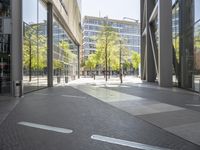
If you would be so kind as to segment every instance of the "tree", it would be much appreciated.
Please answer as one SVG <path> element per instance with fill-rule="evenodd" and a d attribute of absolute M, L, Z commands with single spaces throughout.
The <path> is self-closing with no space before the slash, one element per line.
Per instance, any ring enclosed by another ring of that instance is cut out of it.
<path fill-rule="evenodd" d="M 139 65 L 141 61 L 140 54 L 137 52 L 133 51 L 132 56 L 132 61 L 133 67 L 136 71 L 137 70 L 139 69 Z"/>
<path fill-rule="evenodd" d="M 96 52 L 97 57 L 98 59 L 97 63 L 105 68 L 105 74 L 106 80 L 107 82 L 107 77 L 108 65 L 109 63 L 109 68 L 116 68 L 116 64 L 118 61 L 116 56 L 120 56 L 119 55 L 117 52 L 119 48 L 117 46 L 117 42 L 119 38 L 119 34 L 116 31 L 116 30 L 106 23 L 105 23 L 101 31 L 97 37 Z"/>
<path fill-rule="evenodd" d="M 73 61 L 73 59 L 77 56 L 70 50 L 69 45 L 69 44 L 66 40 L 62 40 L 61 42 L 60 40 L 59 46 L 60 48 L 63 52 L 64 60 L 62 60 L 66 63 L 69 63 Z"/>
<path fill-rule="evenodd" d="M 85 63 L 85 67 L 91 70 L 90 71 L 92 74 L 92 69 L 95 69 L 97 64 L 97 57 L 96 56 L 98 55 L 94 54 L 93 54 L 89 55 L 89 56 Z"/>
<path fill-rule="evenodd" d="M 31 81 L 32 77 L 32 71 L 35 70 L 39 71 L 44 70 L 47 66 L 47 57 L 45 57 L 43 56 L 47 56 L 47 38 L 45 35 L 39 34 L 38 29 L 39 25 L 38 24 L 28 25 L 24 23 L 24 34 L 23 53 L 23 62 L 24 70 L 28 70 L 29 72 L 29 81 Z"/>
<path fill-rule="evenodd" d="M 127 62 L 131 59 L 130 56 L 130 52 L 125 45 L 125 40 L 120 38 L 120 37 L 117 31 L 113 28 L 107 24 L 105 23 L 100 33 L 95 37 L 91 37 L 89 38 L 96 42 L 96 49 L 95 53 L 91 54 L 90 54 L 88 58 L 89 59 L 94 58 L 92 59 L 96 59 L 96 60 L 95 64 L 105 69 L 104 72 L 105 70 L 106 82 L 107 80 L 107 76 L 108 68 L 109 66 L 109 73 L 111 70 L 118 71 L 119 71 L 119 61 L 121 57 L 121 59 L 123 62 Z M 88 60 L 87 64 L 85 64 L 85 66 L 89 67 L 91 62 L 91 60 Z M 120 56 L 120 50 L 122 55 Z M 120 43 L 121 41 L 121 45 Z M 90 56 L 91 55 L 91 58 L 90 57 Z"/>

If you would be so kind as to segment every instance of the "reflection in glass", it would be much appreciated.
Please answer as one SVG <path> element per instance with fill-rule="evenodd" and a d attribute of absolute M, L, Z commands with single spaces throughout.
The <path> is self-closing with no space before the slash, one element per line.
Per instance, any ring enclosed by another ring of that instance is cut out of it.
<path fill-rule="evenodd" d="M 0 17 L 9 17 L 10 15 L 10 0 L 0 0 Z"/>
<path fill-rule="evenodd" d="M 179 3 L 177 3 L 173 6 L 172 15 L 172 30 L 173 46 L 173 55 L 175 55 L 176 60 L 174 60 L 175 62 L 174 61 L 173 74 L 173 81 L 174 85 L 178 85 L 179 75 L 180 70 L 178 69 L 180 64 L 180 50 L 179 46 L 180 44 L 179 27 Z"/>
<path fill-rule="evenodd" d="M 46 87 L 47 85 L 47 9 L 44 3 L 40 1 L 39 2 L 39 6 L 38 12 L 39 10 L 38 19 L 38 63 L 37 61 L 38 67 L 38 86 L 41 87 Z"/>
<path fill-rule="evenodd" d="M 195 22 L 200 20 L 200 12 L 199 14 L 200 6 L 200 1 L 199 0 L 195 0 L 194 3 L 195 8 L 194 6 L 195 9 L 194 14 L 195 12 L 194 16 L 195 14 Z"/>
<path fill-rule="evenodd" d="M 54 84 L 66 83 L 71 80 L 73 80 L 76 78 L 78 71 L 78 66 L 77 61 L 78 63 L 78 58 L 77 54 L 78 48 L 68 35 L 63 28 L 55 18 L 54 17 L 53 30 L 53 48 L 54 46 L 53 55 L 53 61 L 54 79 Z"/>
<path fill-rule="evenodd" d="M 31 91 L 36 90 L 40 88 L 47 87 L 47 10 L 46 6 L 42 1 L 38 0 L 32 0 L 28 1 L 23 1 L 23 22 L 24 20 L 23 27 L 24 33 L 23 54 L 23 67 L 24 75 L 23 74 L 24 91 L 25 93 Z"/>
<path fill-rule="evenodd" d="M 200 91 L 200 22 L 199 22 L 195 25 L 194 36 L 194 68 L 193 87 L 195 91 Z"/>
<path fill-rule="evenodd" d="M 10 81 L 10 35 L 0 35 L 0 94 L 4 93 L 2 94 L 9 93 L 10 91 L 10 84 L 11 86 Z"/>
<path fill-rule="evenodd" d="M 10 46 L 11 36 L 8 34 L 2 34 L 4 33 L 3 29 L 4 31 L 3 23 L 5 18 L 10 18 L 10 0 L 0 0 L 0 94 L 6 94 L 10 93 L 11 78 L 10 67 Z"/>

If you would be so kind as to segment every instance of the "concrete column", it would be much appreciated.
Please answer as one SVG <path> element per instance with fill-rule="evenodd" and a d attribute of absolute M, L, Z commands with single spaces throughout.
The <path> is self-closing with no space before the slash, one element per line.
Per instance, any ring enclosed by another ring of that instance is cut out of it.
<path fill-rule="evenodd" d="M 47 33 L 48 37 L 47 39 L 48 41 L 47 40 L 48 46 L 47 59 L 48 75 L 48 87 L 53 87 L 53 8 L 51 3 L 47 3 L 48 14 L 47 25 Z"/>
<path fill-rule="evenodd" d="M 158 32 L 159 36 L 158 54 L 158 62 L 159 76 L 158 74 L 159 85 L 163 87 L 171 87 L 172 85 L 172 65 L 173 61 L 172 44 L 172 5 L 170 0 L 158 0 Z"/>
<path fill-rule="evenodd" d="M 146 78 L 147 82 L 154 82 L 156 78 L 156 72 L 154 60 L 152 48 L 150 37 L 149 28 L 150 24 L 149 26 L 149 19 L 151 15 L 154 8 L 154 5 L 152 1 L 148 0 L 146 0 L 146 28 L 146 56 L 145 55 L 146 59 Z"/>
<path fill-rule="evenodd" d="M 143 22 L 144 12 L 144 0 L 141 0 L 140 3 L 140 22 L 141 20 L 140 27 L 140 37 L 141 35 L 140 40 L 141 40 L 140 47 L 141 61 L 141 67 L 140 72 L 142 81 L 143 80 L 145 80 L 145 76 L 143 76 L 145 70 L 144 70 L 145 68 L 144 67 L 145 57 L 144 59 L 145 49 L 145 37 L 142 36 L 144 29 L 143 27 L 145 22 Z"/>
<path fill-rule="evenodd" d="M 80 78 L 80 46 L 78 46 L 78 78 Z"/>
<path fill-rule="evenodd" d="M 12 95 L 15 96 L 16 96 L 15 89 L 15 82 L 18 81 L 22 84 L 20 84 L 17 85 L 20 90 L 20 94 L 16 94 L 19 96 L 22 96 L 23 92 L 22 88 L 23 86 L 22 82 L 23 70 L 23 58 L 22 60 L 23 51 L 22 53 L 23 47 L 23 43 L 22 24 L 23 20 L 22 15 L 22 0 L 11 0 L 12 12 L 12 37 L 11 35 L 12 40 L 11 49 L 12 47 L 11 54 L 11 70 L 12 76 L 11 74 L 12 82 Z"/>

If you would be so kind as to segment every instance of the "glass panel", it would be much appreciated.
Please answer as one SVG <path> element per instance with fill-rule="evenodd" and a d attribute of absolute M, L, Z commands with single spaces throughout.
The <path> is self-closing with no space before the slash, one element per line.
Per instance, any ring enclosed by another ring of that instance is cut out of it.
<path fill-rule="evenodd" d="M 78 73 L 78 55 L 77 57 L 78 48 L 68 35 L 63 28 L 55 18 L 54 19 L 53 31 L 54 35 L 53 34 L 54 39 L 53 42 L 54 40 L 53 46 L 54 44 L 53 59 L 54 77 L 54 84 L 62 84 L 66 83 L 71 80 L 74 80 L 76 77 Z"/>
<path fill-rule="evenodd" d="M 180 47 L 179 49 L 180 45 L 179 47 L 180 42 L 178 41 L 180 41 L 179 30 L 179 3 L 175 3 L 177 4 L 173 7 L 172 14 L 172 27 L 173 43 L 173 47 L 175 51 L 176 60 L 178 64 L 178 66 L 174 66 L 173 71 L 173 82 L 175 85 L 179 85 L 178 84 L 179 77 L 177 76 L 178 74 L 178 69 L 180 62 Z"/>
<path fill-rule="evenodd" d="M 24 34 L 23 53 L 23 75 L 24 91 L 25 93 L 37 89 L 37 65 L 37 40 L 38 42 L 37 33 L 37 11 L 38 5 L 37 0 L 31 0 L 29 1 L 23 0 L 23 26 Z"/>
<path fill-rule="evenodd" d="M 193 80 L 194 78 L 193 84 L 194 82 L 193 87 L 194 90 L 199 92 L 200 90 L 200 22 L 199 22 L 195 25 L 194 34 L 194 75 Z"/>
<path fill-rule="evenodd" d="M 54 85 L 58 83 L 60 83 L 60 73 L 61 63 L 59 59 L 60 56 L 59 51 L 59 26 L 58 22 L 54 19 L 53 26 L 53 49 L 54 47 L 53 52 L 53 64 L 54 76 L 53 80 L 54 78 L 53 82 L 54 80 Z"/>
<path fill-rule="evenodd" d="M 200 12 L 199 14 L 200 6 L 200 1 L 199 0 L 195 0 L 194 4 L 195 6 L 195 13 L 194 11 L 195 15 L 195 22 L 199 20 L 200 18 Z"/>
<path fill-rule="evenodd" d="M 38 89 L 37 88 L 37 25 L 29 25 L 24 22 L 24 35 L 23 52 L 23 75 L 24 91 L 25 93 L 30 91 Z"/>
<path fill-rule="evenodd" d="M 27 24 L 31 25 L 32 24 L 37 24 L 37 0 L 23 0 L 23 21 Z"/>
<path fill-rule="evenodd" d="M 23 18 L 24 24 L 23 22 L 24 33 L 23 54 L 23 67 L 24 75 L 23 73 L 24 93 L 29 92 L 47 86 L 47 9 L 45 5 L 42 1 L 38 0 L 31 0 L 27 1 L 23 0 Z"/>
<path fill-rule="evenodd" d="M 0 94 L 2 94 L 3 92 L 3 94 L 11 92 L 10 91 L 10 35 L 0 35 Z"/>
<path fill-rule="evenodd" d="M 10 67 L 10 47 L 11 35 L 7 34 L 4 34 L 4 29 L 5 27 L 3 26 L 4 22 L 4 19 L 10 18 L 11 14 L 10 7 L 10 0 L 0 0 L 0 94 L 6 94 L 10 93 L 11 78 Z"/>
<path fill-rule="evenodd" d="M 38 86 L 42 87 L 46 87 L 47 85 L 47 9 L 45 5 L 45 4 L 40 1 L 39 4 L 38 28 L 38 83 L 39 81 Z"/>
<path fill-rule="evenodd" d="M 9 17 L 11 12 L 10 5 L 10 0 L 0 0 L 0 17 Z"/>

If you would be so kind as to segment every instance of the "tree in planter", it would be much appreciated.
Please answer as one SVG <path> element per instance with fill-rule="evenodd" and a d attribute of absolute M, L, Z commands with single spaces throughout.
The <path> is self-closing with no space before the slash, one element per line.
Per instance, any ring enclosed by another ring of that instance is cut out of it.
<path fill-rule="evenodd" d="M 133 67 L 135 70 L 135 72 L 136 70 L 138 74 L 139 65 L 141 61 L 140 54 L 137 52 L 133 51 L 132 56 L 132 63 Z"/>

